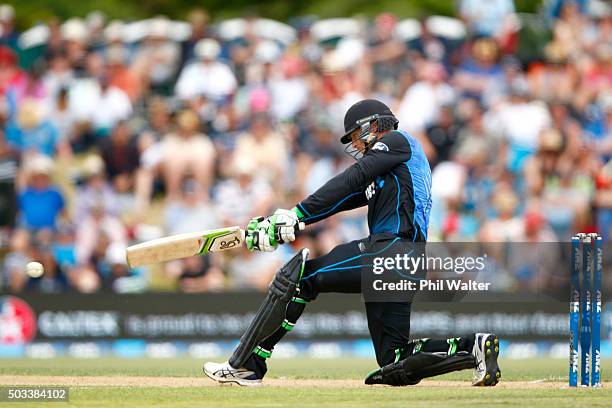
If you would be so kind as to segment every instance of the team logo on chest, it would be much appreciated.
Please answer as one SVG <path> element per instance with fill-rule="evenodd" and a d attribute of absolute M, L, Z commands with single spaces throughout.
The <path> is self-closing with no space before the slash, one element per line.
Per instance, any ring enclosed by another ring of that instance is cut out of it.
<path fill-rule="evenodd" d="M 376 142 L 372 148 L 374 150 L 389 151 L 389 148 L 385 143 L 381 142 Z"/>

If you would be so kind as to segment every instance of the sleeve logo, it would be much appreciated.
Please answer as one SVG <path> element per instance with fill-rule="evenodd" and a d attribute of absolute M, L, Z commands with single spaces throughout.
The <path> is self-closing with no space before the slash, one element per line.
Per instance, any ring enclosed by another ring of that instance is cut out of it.
<path fill-rule="evenodd" d="M 366 189 L 365 191 L 366 199 L 369 200 L 373 197 L 376 191 L 376 187 L 374 182 L 372 182 Z"/>
<path fill-rule="evenodd" d="M 385 143 L 381 142 L 376 142 L 372 148 L 374 150 L 389 151 L 389 149 L 387 145 Z"/>

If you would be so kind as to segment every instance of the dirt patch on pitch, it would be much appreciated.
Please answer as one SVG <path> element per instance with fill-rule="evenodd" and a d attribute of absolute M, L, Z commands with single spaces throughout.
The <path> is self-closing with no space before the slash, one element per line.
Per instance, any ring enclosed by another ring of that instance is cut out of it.
<path fill-rule="evenodd" d="M 124 376 L 38 376 L 26 375 L 9 376 L 3 374 L 0 378 L 0 385 L 28 385 L 84 387 L 100 386 L 133 387 L 170 387 L 174 388 L 189 387 L 211 387 L 220 385 L 207 378 L 201 377 L 146 377 Z M 266 380 L 262 386 L 266 387 L 327 388 L 346 388 L 367 387 L 362 380 L 314 379 L 303 379 L 271 378 Z M 566 382 L 540 380 L 542 381 L 502 381 L 494 388 L 501 389 L 557 389 L 568 388 Z M 431 380 L 422 382 L 415 387 L 472 388 L 469 382 L 457 381 L 446 381 Z M 612 383 L 604 383 L 604 387 L 611 387 Z M 232 386 L 230 383 L 222 386 Z"/>
<path fill-rule="evenodd" d="M 11 376 L 1 375 L 0 380 L 0 385 L 12 385 L 73 386 L 78 387 L 101 386 L 144 387 L 200 387 L 231 386 L 234 384 L 219 384 L 205 377 L 149 377 L 127 376 L 37 376 L 28 375 L 20 376 Z M 350 388 L 360 386 L 364 386 L 361 380 L 336 380 L 314 379 L 266 379 L 262 386 L 303 387 Z"/>
<path fill-rule="evenodd" d="M 206 386 L 211 385 L 209 380 L 205 378 L 189 377 L 150 377 L 128 376 L 40 376 L 26 375 L 10 376 L 2 375 L 0 378 L 0 385 L 10 385 L 73 386 L 78 387 L 101 386 L 147 387 L 189 387 Z"/>

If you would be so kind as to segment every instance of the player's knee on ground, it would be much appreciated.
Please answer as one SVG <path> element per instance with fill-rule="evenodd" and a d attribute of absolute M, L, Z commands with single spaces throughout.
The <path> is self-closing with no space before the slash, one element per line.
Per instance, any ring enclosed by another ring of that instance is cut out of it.
<path fill-rule="evenodd" d="M 444 339 L 413 339 L 404 347 L 393 350 L 387 349 L 377 353 L 377 360 L 381 369 L 371 374 L 366 380 L 366 384 L 410 385 L 417 384 L 421 379 L 439 375 L 458 370 L 474 368 L 476 363 L 471 352 L 474 344 L 474 334 L 469 336 Z"/>
<path fill-rule="evenodd" d="M 426 352 L 418 352 L 420 353 L 410 355 L 404 359 L 397 362 L 384 366 L 372 373 L 366 378 L 365 383 L 369 385 L 376 384 L 382 384 L 398 386 L 411 385 L 418 384 L 422 379 L 452 372 L 460 370 L 474 368 L 476 364 L 474 358 L 470 353 L 464 352 L 459 352 L 453 355 L 448 355 Z"/>

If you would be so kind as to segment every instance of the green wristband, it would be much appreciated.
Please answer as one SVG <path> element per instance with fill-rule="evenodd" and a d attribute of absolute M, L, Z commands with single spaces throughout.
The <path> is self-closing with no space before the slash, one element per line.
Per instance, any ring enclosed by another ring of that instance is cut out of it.
<path fill-rule="evenodd" d="M 294 207 L 290 210 L 292 211 L 297 215 L 298 219 L 298 220 L 302 220 L 304 218 L 304 214 L 300 211 L 298 207 Z"/>

